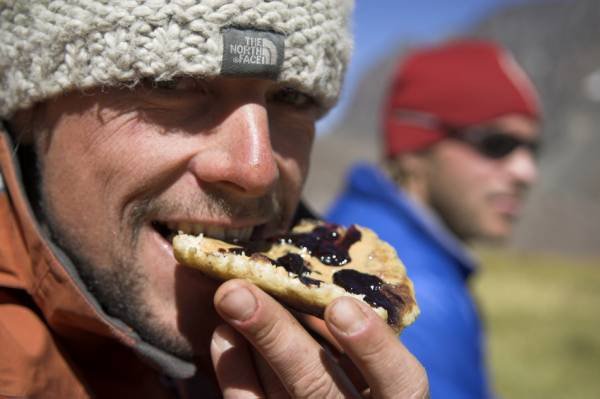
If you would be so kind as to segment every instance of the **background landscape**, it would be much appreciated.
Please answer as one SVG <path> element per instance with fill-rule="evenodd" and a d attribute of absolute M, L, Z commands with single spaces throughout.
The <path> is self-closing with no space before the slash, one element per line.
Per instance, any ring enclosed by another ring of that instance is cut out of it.
<path fill-rule="evenodd" d="M 505 248 L 474 248 L 482 260 L 482 271 L 474 281 L 476 295 L 484 313 L 489 336 L 490 360 L 499 394 L 505 398 L 600 398 L 600 286 L 600 73 L 600 1 L 594 0 L 464 0 L 458 3 L 439 0 L 406 1 L 402 0 L 357 0 L 355 21 L 356 47 L 340 106 L 320 124 L 306 194 L 307 201 L 317 212 L 323 212 L 342 186 L 347 168 L 358 160 L 377 162 L 380 149 L 378 143 L 379 109 L 393 65 L 412 47 L 432 44 L 449 38 L 466 36 L 497 40 L 509 48 L 531 76 L 541 94 L 545 117 L 543 133 L 544 148 L 540 161 L 540 181 L 531 193 L 526 210 L 514 237 Z"/>

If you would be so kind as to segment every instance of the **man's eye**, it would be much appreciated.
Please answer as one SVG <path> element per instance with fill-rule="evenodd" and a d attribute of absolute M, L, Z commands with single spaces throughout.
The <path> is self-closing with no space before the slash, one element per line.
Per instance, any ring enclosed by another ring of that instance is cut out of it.
<path fill-rule="evenodd" d="M 302 109 L 316 107 L 316 102 L 314 98 L 295 89 L 286 87 L 278 90 L 272 95 L 271 100 L 277 102 L 297 108 Z"/>
<path fill-rule="evenodd" d="M 153 82 L 153 87 L 158 89 L 172 91 L 200 91 L 204 90 L 204 86 L 201 80 L 188 77 L 183 78 L 176 78 L 168 80 L 156 81 Z"/>

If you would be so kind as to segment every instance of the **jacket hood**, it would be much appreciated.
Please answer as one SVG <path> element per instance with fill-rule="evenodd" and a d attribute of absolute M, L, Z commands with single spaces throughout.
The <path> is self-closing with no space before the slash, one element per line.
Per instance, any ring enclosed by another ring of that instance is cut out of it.
<path fill-rule="evenodd" d="M 20 168 L 16 159 L 16 151 L 6 130 L 0 124 L 0 243 L 6 243 L 0 246 L 0 287 L 5 287 L 26 293 L 33 301 L 51 330 L 56 334 L 65 338 L 83 336 L 102 341 L 114 341 L 132 349 L 135 353 L 160 371 L 174 378 L 189 378 L 197 372 L 195 366 L 145 342 L 129 327 L 119 320 L 105 313 L 100 305 L 82 282 L 74 265 L 65 253 L 50 240 L 36 219 L 26 195 L 21 178 Z"/>

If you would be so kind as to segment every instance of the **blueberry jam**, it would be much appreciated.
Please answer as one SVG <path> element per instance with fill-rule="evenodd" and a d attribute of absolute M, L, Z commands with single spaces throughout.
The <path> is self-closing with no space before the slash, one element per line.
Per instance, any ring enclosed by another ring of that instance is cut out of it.
<path fill-rule="evenodd" d="M 309 274 L 311 271 L 306 265 L 303 258 L 297 254 L 290 253 L 276 259 L 275 262 L 276 265 L 284 267 L 287 271 L 299 275 Z"/>
<path fill-rule="evenodd" d="M 303 284 L 320 286 L 321 281 L 307 277 L 311 272 L 311 270 L 300 255 L 292 253 L 287 254 L 274 260 L 264 255 L 247 248 L 241 247 L 235 247 L 228 249 L 228 252 L 238 255 L 245 255 L 250 257 L 255 260 L 261 259 L 267 261 L 276 266 L 284 267 L 287 271 L 297 275 L 299 279 Z"/>
<path fill-rule="evenodd" d="M 291 233 L 280 238 L 286 242 L 308 250 L 312 256 L 316 257 L 324 264 L 330 266 L 342 266 L 350 262 L 349 249 L 352 245 L 361 240 L 361 232 L 353 225 L 349 227 L 346 233 L 343 237 L 338 233 L 336 225 L 330 224 L 316 227 L 314 230 L 308 233 Z"/>
<path fill-rule="evenodd" d="M 282 242 L 306 249 L 314 257 L 318 258 L 324 265 L 333 266 L 342 266 L 350 262 L 349 250 L 352 245 L 361 240 L 361 233 L 356 226 L 352 225 L 347 229 L 346 234 L 342 235 L 338 232 L 338 226 L 334 224 L 325 224 L 314 228 L 310 233 L 290 233 L 282 236 L 274 237 L 266 241 L 247 242 L 226 251 L 238 255 L 244 255 L 252 257 L 259 253 L 268 251 L 268 247 L 276 242 Z M 288 271 L 297 275 L 301 282 L 307 285 L 320 285 L 321 281 L 307 277 L 312 272 L 309 266 L 300 255 L 291 253 L 280 257 L 276 260 L 263 256 L 264 260 L 268 260 L 274 265 L 283 267 Z"/>
<path fill-rule="evenodd" d="M 395 325 L 398 321 L 402 309 L 407 301 L 407 293 L 403 292 L 403 287 L 384 283 L 381 279 L 376 276 L 359 272 L 352 269 L 344 269 L 334 273 L 332 279 L 335 284 L 354 294 L 360 295 L 364 295 L 364 301 L 375 307 L 381 307 L 387 310 L 388 314 L 388 324 Z"/>

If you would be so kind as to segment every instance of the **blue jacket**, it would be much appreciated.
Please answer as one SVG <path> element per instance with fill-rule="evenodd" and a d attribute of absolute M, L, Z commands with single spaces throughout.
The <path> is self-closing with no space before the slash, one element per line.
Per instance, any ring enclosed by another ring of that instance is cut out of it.
<path fill-rule="evenodd" d="M 354 223 L 366 226 L 377 232 L 379 236 L 395 247 L 404 264 L 415 287 L 417 300 L 421 313 L 416 322 L 402 333 L 401 340 L 420 361 L 428 372 L 432 399 L 491 398 L 485 365 L 482 329 L 477 310 L 467 286 L 468 279 L 477 266 L 469 254 L 454 236 L 428 211 L 411 200 L 389 179 L 374 166 L 359 164 L 351 170 L 345 190 L 333 205 L 326 217 L 330 221 L 346 225 Z"/>

